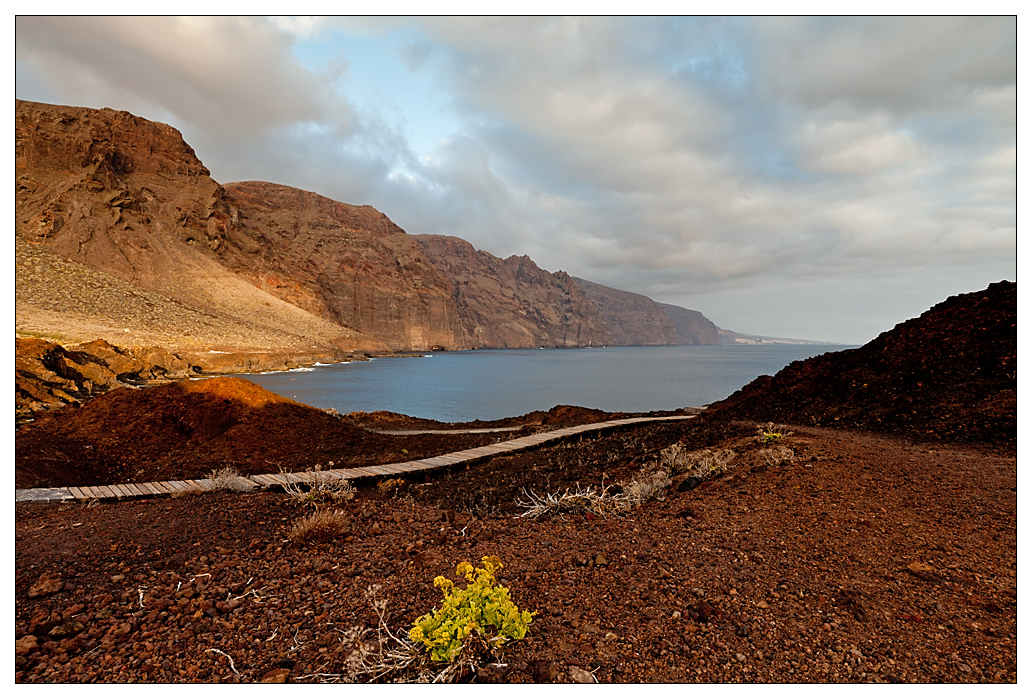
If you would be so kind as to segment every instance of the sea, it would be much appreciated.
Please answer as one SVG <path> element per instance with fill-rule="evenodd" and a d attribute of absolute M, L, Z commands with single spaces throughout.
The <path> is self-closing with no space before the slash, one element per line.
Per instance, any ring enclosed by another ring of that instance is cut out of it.
<path fill-rule="evenodd" d="M 561 405 L 573 405 L 615 412 L 643 412 L 703 406 L 724 399 L 762 374 L 773 375 L 793 361 L 848 348 L 840 345 L 765 344 L 749 345 L 626 347 L 563 349 L 482 350 L 426 353 L 416 357 L 389 357 L 269 373 L 239 375 L 275 393 L 318 408 L 333 408 L 341 413 L 387 411 L 445 422 L 462 422 L 512 417 Z"/>

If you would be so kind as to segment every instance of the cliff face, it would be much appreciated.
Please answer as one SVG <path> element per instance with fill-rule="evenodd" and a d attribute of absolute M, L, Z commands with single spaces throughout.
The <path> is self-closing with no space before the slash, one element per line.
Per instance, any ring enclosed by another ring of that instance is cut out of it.
<path fill-rule="evenodd" d="M 167 323 L 179 323 L 192 330 L 172 339 L 171 346 L 220 345 L 219 336 L 233 337 L 233 348 L 426 349 L 437 346 L 461 348 L 451 290 L 404 232 L 370 207 L 349 207 L 313 194 L 275 185 L 244 182 L 228 191 L 216 182 L 175 129 L 122 112 L 58 106 L 16 101 L 16 218 L 22 259 L 47 258 L 32 270 L 70 268 L 72 279 L 43 278 L 19 267 L 19 329 L 37 330 L 54 323 L 121 330 L 161 339 Z M 116 281 L 159 295 L 145 304 L 155 312 L 148 317 Z M 68 288 L 89 291 L 88 298 L 68 293 Z M 169 318 L 168 305 L 176 308 L 176 318 Z M 51 260 L 71 260 L 70 267 Z"/>
<path fill-rule="evenodd" d="M 572 347 L 597 346 L 611 344 L 609 333 L 596 307 L 566 272 L 549 273 L 541 269 L 528 257 L 510 257 L 504 260 L 477 249 L 463 239 L 445 236 L 420 235 L 414 237 L 428 258 L 452 283 L 453 294 L 458 310 L 464 343 L 475 348 Z"/>
<path fill-rule="evenodd" d="M 313 314 L 377 338 L 396 349 L 465 349 L 451 287 L 447 279 L 429 262 L 415 241 L 383 214 L 369 206 L 358 207 L 340 203 L 314 193 L 263 182 L 245 182 L 226 185 L 226 200 L 230 206 L 229 218 L 221 224 L 231 245 L 218 247 L 216 253 L 225 265 L 262 289 Z"/>
<path fill-rule="evenodd" d="M 608 287 L 578 278 L 574 279 L 586 296 L 596 304 L 609 330 L 614 345 L 678 345 L 676 326 L 664 309 L 649 297 Z"/>
<path fill-rule="evenodd" d="M 684 345 L 715 345 L 720 344 L 719 329 L 707 318 L 700 312 L 669 304 L 659 303 L 658 305 L 666 312 L 675 325 L 677 344 Z"/>

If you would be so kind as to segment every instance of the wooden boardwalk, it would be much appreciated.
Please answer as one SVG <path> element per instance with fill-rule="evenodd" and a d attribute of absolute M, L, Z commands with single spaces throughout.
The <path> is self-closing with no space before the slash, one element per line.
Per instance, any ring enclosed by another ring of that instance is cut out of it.
<path fill-rule="evenodd" d="M 436 469 L 462 463 L 471 463 L 503 453 L 523 450 L 548 442 L 584 433 L 638 423 L 689 419 L 695 416 L 669 416 L 665 417 L 641 417 L 586 424 L 527 436 L 512 440 L 429 458 L 390 464 L 313 472 L 264 474 L 238 477 L 241 486 L 240 490 L 283 487 L 286 483 L 302 483 L 315 478 L 361 479 L 400 475 L 417 471 Z M 46 503 L 67 501 L 114 500 L 172 496 L 178 493 L 214 490 L 215 484 L 209 479 L 205 479 L 96 486 L 23 489 L 16 489 L 16 502 Z"/>

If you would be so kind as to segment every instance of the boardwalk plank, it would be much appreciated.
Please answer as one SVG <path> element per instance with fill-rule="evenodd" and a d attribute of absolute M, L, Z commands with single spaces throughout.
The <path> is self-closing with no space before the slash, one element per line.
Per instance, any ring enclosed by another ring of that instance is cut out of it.
<path fill-rule="evenodd" d="M 602 430 L 613 427 L 648 422 L 692 419 L 695 415 L 627 418 L 560 429 L 424 459 L 388 464 L 329 470 L 318 473 L 336 479 L 349 479 L 387 476 L 416 471 L 435 469 L 473 461 L 499 454 L 517 451 L 578 434 Z M 181 494 L 189 492 L 212 490 L 214 485 L 210 479 L 109 485 L 16 490 L 16 501 L 47 502 L 74 499 L 118 499 Z M 247 477 L 260 486 L 283 486 L 287 484 L 310 482 L 318 477 L 312 471 L 295 474 L 263 474 Z"/>

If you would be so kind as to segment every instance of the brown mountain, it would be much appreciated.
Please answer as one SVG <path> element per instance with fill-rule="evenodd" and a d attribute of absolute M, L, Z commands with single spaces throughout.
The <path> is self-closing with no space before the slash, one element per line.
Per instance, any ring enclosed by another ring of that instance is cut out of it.
<path fill-rule="evenodd" d="M 573 278 L 587 297 L 595 303 L 609 330 L 613 345 L 679 345 L 676 325 L 665 310 L 649 297 L 608 287 L 578 278 Z"/>
<path fill-rule="evenodd" d="M 16 101 L 16 288 L 18 333 L 73 343 L 105 338 L 122 347 L 160 346 L 179 353 L 212 350 L 252 353 L 305 353 L 343 357 L 346 352 L 507 347 L 688 344 L 707 343 L 708 322 L 699 314 L 666 310 L 648 298 L 542 270 L 526 256 L 502 260 L 454 237 L 410 236 L 373 207 L 344 204 L 310 192 L 260 181 L 219 185 L 175 128 L 110 109 L 99 110 Z"/>
<path fill-rule="evenodd" d="M 666 312 L 675 325 L 677 344 L 684 345 L 715 345 L 720 344 L 719 329 L 707 318 L 701 312 L 670 304 L 660 303 L 658 305 Z"/>
<path fill-rule="evenodd" d="M 552 274 L 541 269 L 527 256 L 502 259 L 476 249 L 466 241 L 455 237 L 431 235 L 415 236 L 420 247 L 435 266 L 452 281 L 454 297 L 461 322 L 464 343 L 475 348 L 570 347 L 611 345 L 609 332 L 598 310 L 569 275 L 561 271 Z"/>
<path fill-rule="evenodd" d="M 122 112 L 58 106 L 16 101 L 16 144 L 17 310 L 19 331 L 46 333 L 75 341 L 105 337 L 136 345 L 152 343 L 178 349 L 233 347 L 247 349 L 294 348 L 387 349 L 382 342 L 318 317 L 262 291 L 221 264 L 215 254 L 220 247 L 234 245 L 225 194 L 175 129 Z"/>
<path fill-rule="evenodd" d="M 373 207 L 343 204 L 311 192 L 263 182 L 243 182 L 226 185 L 226 197 L 231 216 L 224 223 L 225 233 L 235 244 L 217 248 L 216 253 L 226 266 L 260 288 L 312 314 L 379 339 L 395 349 L 468 348 L 461 335 L 450 282 L 429 262 L 414 239 Z"/>
<path fill-rule="evenodd" d="M 458 347 L 458 327 L 448 286 L 404 232 L 371 207 L 351 207 L 301 190 L 261 183 L 243 183 L 226 188 L 216 183 L 176 129 L 122 112 L 16 102 L 16 215 L 19 243 L 18 329 L 47 332 L 54 326 L 81 328 L 81 340 L 105 336 L 185 348 L 229 346 L 246 350 L 277 348 L 424 349 L 436 346 Z M 154 310 L 148 318 L 140 307 Z"/>
<path fill-rule="evenodd" d="M 826 354 L 793 363 L 773 376 L 761 376 L 725 400 L 708 407 L 707 419 L 748 419 L 905 433 L 927 440 L 1009 442 L 1016 440 L 1017 283 L 1004 281 L 977 292 L 950 297 L 918 317 L 899 324 L 862 347 Z"/>

